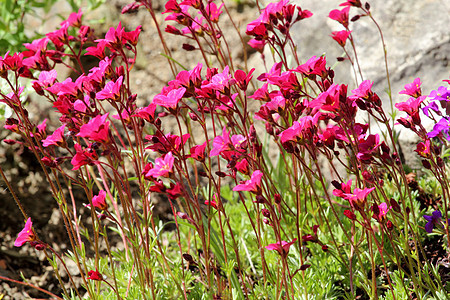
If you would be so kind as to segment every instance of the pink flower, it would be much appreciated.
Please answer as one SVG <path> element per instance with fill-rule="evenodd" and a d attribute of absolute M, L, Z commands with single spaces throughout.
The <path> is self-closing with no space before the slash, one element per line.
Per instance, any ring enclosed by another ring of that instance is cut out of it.
<path fill-rule="evenodd" d="M 101 210 L 107 210 L 107 208 L 108 208 L 105 200 L 106 198 L 106 191 L 102 190 L 100 190 L 98 195 L 94 196 L 92 199 L 93 206 Z"/>
<path fill-rule="evenodd" d="M 305 76 L 316 75 L 323 77 L 321 76 L 326 76 L 328 73 L 326 67 L 326 61 L 325 57 L 320 57 L 312 56 L 311 58 L 307 60 L 307 62 L 299 66 L 291 71 L 299 72 L 305 75 Z"/>
<path fill-rule="evenodd" d="M 26 222 L 25 226 L 22 230 L 18 235 L 17 239 L 15 241 L 14 246 L 19 247 L 20 247 L 27 242 L 33 242 L 36 238 L 33 232 L 32 227 L 32 223 L 31 218 L 28 218 Z"/>
<path fill-rule="evenodd" d="M 420 78 L 415 78 L 413 82 L 405 85 L 404 88 L 404 90 L 400 91 L 399 94 L 405 94 L 413 97 L 416 98 L 420 97 L 422 92 L 421 91 L 421 82 Z"/>
<path fill-rule="evenodd" d="M 238 185 L 233 188 L 233 191 L 249 191 L 257 194 L 261 191 L 260 190 L 261 181 L 263 174 L 260 170 L 255 170 L 251 176 L 251 179 L 244 182 Z"/>
<path fill-rule="evenodd" d="M 299 121 L 301 122 L 294 121 L 292 126 L 280 133 L 279 135 L 281 143 L 283 144 L 289 141 L 298 142 L 302 141 L 305 139 L 312 137 L 312 133 L 315 131 L 317 122 L 316 117 L 304 116 Z"/>
<path fill-rule="evenodd" d="M 346 41 L 349 36 L 351 32 L 352 31 L 343 30 L 341 31 L 333 31 L 331 36 L 340 46 L 344 47 L 346 43 Z"/>
<path fill-rule="evenodd" d="M 213 196 L 211 200 L 205 200 L 205 205 L 209 205 L 213 207 L 215 209 L 217 209 L 218 205 L 217 207 L 217 200 L 216 202 L 217 197 L 218 197 L 216 193 L 214 194 L 213 195 Z"/>
<path fill-rule="evenodd" d="M 81 167 L 85 165 L 92 164 L 98 159 L 98 155 L 94 149 L 88 148 L 87 150 L 83 150 L 80 144 L 75 144 L 74 147 L 76 151 L 76 155 L 72 158 L 71 162 L 73 166 L 74 166 L 72 170 L 77 170 Z"/>
<path fill-rule="evenodd" d="M 204 142 L 204 143 L 200 145 L 196 145 L 190 148 L 190 153 L 189 157 L 190 157 L 198 161 L 203 162 L 205 159 L 205 151 L 207 142 Z"/>
<path fill-rule="evenodd" d="M 375 204 L 373 207 L 373 213 L 374 211 L 373 218 L 375 219 L 380 222 L 381 222 L 386 218 L 387 212 L 393 207 L 388 207 L 386 203 L 384 202 L 378 205 Z"/>
<path fill-rule="evenodd" d="M 227 132 L 225 127 L 224 126 L 222 136 L 216 136 L 213 141 L 213 148 L 210 153 L 210 156 L 216 156 L 220 154 L 224 151 L 230 150 L 239 149 L 241 145 L 246 139 L 241 135 L 235 135 L 230 138 L 229 132 Z"/>
<path fill-rule="evenodd" d="M 173 172 L 172 171 L 174 160 L 174 156 L 173 158 L 172 152 L 168 152 L 164 157 L 165 158 L 157 158 L 153 167 L 153 168 L 148 171 L 145 175 L 146 178 L 151 177 L 149 176 L 156 178 L 160 176 L 164 177 L 168 177 L 168 175 Z"/>
<path fill-rule="evenodd" d="M 253 48 L 257 51 L 261 53 L 263 53 L 266 42 L 265 40 L 250 39 L 247 43 L 249 46 Z"/>
<path fill-rule="evenodd" d="M 80 8 L 78 12 L 79 13 L 72 12 L 67 19 L 67 20 L 62 21 L 60 25 L 64 26 L 69 25 L 67 26 L 80 27 L 81 25 L 82 12 Z"/>
<path fill-rule="evenodd" d="M 99 115 L 92 119 L 86 124 L 85 124 L 80 127 L 80 131 L 77 136 L 88 138 L 88 139 L 102 143 L 106 143 L 110 141 L 109 134 L 109 121 L 106 121 L 109 113 L 107 113 L 103 116 Z"/>
<path fill-rule="evenodd" d="M 157 106 L 155 103 L 151 103 L 146 107 L 142 108 L 136 111 L 133 117 L 139 117 L 143 119 L 148 122 L 153 122 L 155 119 L 155 111 Z"/>
<path fill-rule="evenodd" d="M 374 187 L 370 188 L 366 188 L 364 189 L 354 188 L 353 193 L 345 194 L 344 194 L 343 198 L 349 200 L 350 204 L 354 209 L 359 210 L 363 209 L 366 202 L 366 199 L 369 193 L 370 193 L 376 188 Z"/>
<path fill-rule="evenodd" d="M 417 146 L 416 150 L 413 151 L 417 152 L 421 157 L 428 159 L 431 158 L 431 144 L 430 140 L 426 140 L 425 142 L 420 142 Z"/>
<path fill-rule="evenodd" d="M 235 81 L 229 73 L 229 68 L 230 67 L 226 66 L 223 71 L 222 73 L 219 73 L 213 76 L 208 84 L 202 85 L 202 88 L 208 88 L 217 90 L 223 92 L 225 92 L 225 90 L 229 89 L 231 85 L 235 83 Z"/>
<path fill-rule="evenodd" d="M 65 144 L 65 140 L 64 135 L 65 124 L 63 125 L 54 131 L 55 132 L 42 141 L 44 147 L 47 147 L 51 145 L 59 146 L 63 146 Z"/>
<path fill-rule="evenodd" d="M 35 82 L 44 88 L 47 88 L 53 85 L 57 77 L 57 71 L 53 69 L 54 70 L 48 71 L 42 71 L 39 75 L 39 79 L 38 81 L 34 81 L 33 83 Z"/>
<path fill-rule="evenodd" d="M 122 46 L 122 41 L 123 37 L 124 29 L 121 24 L 121 22 L 120 21 L 117 27 L 118 28 L 110 27 L 107 33 L 106 34 L 104 39 L 94 40 L 97 42 L 105 41 L 107 46 L 114 51 L 116 47 L 117 48 Z"/>
<path fill-rule="evenodd" d="M 338 9 L 332 10 L 329 14 L 329 18 L 330 18 L 337 21 L 342 24 L 345 28 L 348 28 L 349 20 L 349 13 L 350 7 L 348 6 L 341 10 L 336 10 Z"/>
<path fill-rule="evenodd" d="M 206 12 L 209 17 L 211 21 L 217 23 L 219 19 L 220 14 L 222 13 L 221 8 L 222 8 L 224 4 L 221 4 L 218 8 L 217 5 L 213 2 L 209 2 L 209 3 L 206 7 Z"/>
<path fill-rule="evenodd" d="M 117 82 L 109 81 L 101 91 L 96 94 L 96 98 L 100 100 L 109 99 L 115 101 L 119 100 L 120 98 L 120 94 L 123 81 L 123 76 L 121 76 L 115 81 Z"/>
<path fill-rule="evenodd" d="M 93 271 L 95 270 L 91 270 L 88 272 L 88 276 L 87 279 L 92 280 L 99 281 L 103 281 L 104 279 L 103 280 L 103 275 L 99 272 L 97 270 Z"/>
<path fill-rule="evenodd" d="M 269 250 L 275 250 L 282 256 L 286 258 L 289 252 L 289 248 L 298 240 L 295 238 L 291 241 L 293 242 L 289 242 L 283 241 L 271 244 L 267 245 L 269 246 L 264 247 Z"/>
<path fill-rule="evenodd" d="M 161 94 L 156 95 L 153 100 L 153 103 L 160 106 L 170 109 L 176 109 L 179 101 L 181 100 L 184 95 L 186 91 L 186 88 L 182 87 L 177 89 L 173 89 L 165 95 L 161 93 Z"/>

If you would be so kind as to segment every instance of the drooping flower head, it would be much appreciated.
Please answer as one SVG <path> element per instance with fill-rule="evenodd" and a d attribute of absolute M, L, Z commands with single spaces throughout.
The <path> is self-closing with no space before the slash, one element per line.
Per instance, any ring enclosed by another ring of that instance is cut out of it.
<path fill-rule="evenodd" d="M 290 242 L 283 241 L 267 245 L 265 248 L 269 250 L 275 250 L 282 256 L 286 258 L 289 252 L 289 248 L 298 240 L 295 238 Z"/>

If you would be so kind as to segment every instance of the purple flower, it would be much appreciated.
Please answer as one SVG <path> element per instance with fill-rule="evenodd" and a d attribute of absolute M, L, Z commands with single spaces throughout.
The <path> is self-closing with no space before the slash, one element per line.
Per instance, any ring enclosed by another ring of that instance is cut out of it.
<path fill-rule="evenodd" d="M 449 101 L 450 99 L 450 89 L 448 89 L 444 86 L 442 86 L 435 90 L 431 91 L 428 97 L 433 99 L 432 100 L 446 101 Z"/>
<path fill-rule="evenodd" d="M 448 133 L 450 128 L 449 126 L 449 122 L 444 116 L 442 119 L 437 122 L 434 126 L 432 131 L 428 132 L 428 134 L 427 134 L 429 138 L 435 137 L 439 135 L 441 133 L 448 137 Z"/>
<path fill-rule="evenodd" d="M 426 215 L 422 216 L 428 221 L 426 225 L 425 226 L 425 230 L 429 233 L 431 233 L 432 232 L 435 225 L 437 224 L 441 224 L 442 214 L 439 210 L 437 210 L 433 212 L 431 216 Z M 444 227 L 443 224 L 442 227 Z M 450 220 L 449 221 L 450 223 Z"/>

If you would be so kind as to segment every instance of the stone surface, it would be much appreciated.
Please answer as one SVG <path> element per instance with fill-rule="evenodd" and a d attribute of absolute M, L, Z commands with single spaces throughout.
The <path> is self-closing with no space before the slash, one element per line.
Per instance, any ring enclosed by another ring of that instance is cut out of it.
<path fill-rule="evenodd" d="M 383 33 L 386 46 L 390 76 L 392 96 L 394 103 L 408 100 L 407 96 L 397 94 L 403 89 L 404 85 L 413 81 L 415 77 L 420 77 L 422 81 L 422 92 L 426 94 L 444 84 L 441 80 L 449 78 L 450 72 L 450 0 L 386 0 L 384 1 L 370 1 L 372 15 L 379 25 Z M 343 0 L 327 0 L 321 1 L 304 0 L 296 1 L 302 8 L 310 10 L 314 13 L 313 17 L 302 22 L 296 27 L 293 35 L 299 44 L 300 55 L 304 61 L 313 55 L 326 54 L 328 63 L 331 67 L 335 62 L 335 57 L 342 55 L 342 50 L 328 35 L 333 31 L 345 29 L 340 24 L 326 17 L 333 8 L 340 9 L 339 4 Z M 373 89 L 378 93 L 383 102 L 383 107 L 389 111 L 391 106 L 387 92 L 388 88 L 382 43 L 376 26 L 369 17 L 365 17 L 355 22 L 350 24 L 364 78 L 374 81 Z M 406 163 L 415 169 L 420 169 L 421 166 L 414 151 L 417 137 L 406 129 L 402 129 L 398 125 L 399 135 L 399 141 Z M 336 82 L 349 84 L 349 90 L 354 88 L 354 78 L 349 61 L 336 65 Z M 359 12 L 356 8 L 350 8 L 350 18 Z M 432 123 L 425 121 L 429 129 Z"/>

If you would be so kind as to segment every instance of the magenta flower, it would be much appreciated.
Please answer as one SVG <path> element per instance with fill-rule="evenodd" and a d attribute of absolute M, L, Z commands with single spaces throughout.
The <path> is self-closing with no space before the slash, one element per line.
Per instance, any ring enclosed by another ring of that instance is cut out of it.
<path fill-rule="evenodd" d="M 109 99 L 115 101 L 119 100 L 120 98 L 120 94 L 123 81 L 123 76 L 121 76 L 115 81 L 117 82 L 110 81 L 106 84 L 104 88 L 100 92 L 96 93 L 96 98 L 99 100 Z"/>
<path fill-rule="evenodd" d="M 426 96 L 421 96 L 416 98 L 412 97 L 407 100 L 408 101 L 396 103 L 395 106 L 398 110 L 406 112 L 409 115 L 411 116 L 415 114 L 418 114 L 421 103 L 425 100 Z"/>
<path fill-rule="evenodd" d="M 213 141 L 213 148 L 210 153 L 210 156 L 216 156 L 222 153 L 223 151 L 230 150 L 239 149 L 241 145 L 246 139 L 246 138 L 241 135 L 235 135 L 230 138 L 229 132 L 227 132 L 225 127 L 224 126 L 222 136 L 216 136 Z M 231 146 L 235 148 L 233 149 L 231 147 Z"/>
<path fill-rule="evenodd" d="M 138 41 L 139 36 L 142 29 L 141 30 L 142 26 L 140 25 L 133 31 L 127 32 L 123 32 L 123 39 L 124 41 L 128 41 L 131 45 L 136 46 Z"/>
<path fill-rule="evenodd" d="M 307 62 L 299 66 L 291 71 L 299 72 L 305 75 L 305 76 L 316 75 L 320 76 L 325 75 L 325 77 L 328 73 L 326 67 L 326 58 L 321 56 L 321 57 L 312 56 L 311 58 L 307 60 Z"/>
<path fill-rule="evenodd" d="M 88 139 L 102 143 L 106 143 L 110 141 L 109 134 L 109 121 L 106 121 L 107 117 L 108 117 L 109 113 L 104 114 L 106 115 L 99 115 L 92 119 L 86 124 L 85 124 L 80 127 L 80 131 L 77 136 L 88 138 Z"/>
<path fill-rule="evenodd" d="M 404 90 L 400 91 L 399 94 L 405 94 L 413 97 L 416 98 L 420 97 L 422 92 L 421 91 L 421 82 L 420 78 L 416 78 L 412 83 L 407 84 L 404 86 Z"/>
<path fill-rule="evenodd" d="M 190 148 L 190 153 L 189 157 L 190 157 L 198 161 L 203 162 L 205 159 L 205 151 L 207 143 L 208 142 L 204 142 L 204 143 L 200 145 L 196 145 Z"/>
<path fill-rule="evenodd" d="M 98 159 L 98 156 L 95 150 L 88 148 L 88 150 L 87 151 L 82 149 L 81 145 L 75 143 L 74 147 L 76 151 L 76 155 L 72 158 L 71 162 L 73 166 L 74 166 L 72 170 L 77 170 L 81 167 L 85 165 L 92 164 Z"/>
<path fill-rule="evenodd" d="M 348 38 L 351 32 L 352 31 L 343 30 L 341 31 L 333 31 L 331 36 L 340 46 L 345 47 L 346 41 Z"/>
<path fill-rule="evenodd" d="M 38 84 L 42 87 L 45 88 L 47 88 L 54 84 L 55 80 L 56 82 L 57 75 L 57 71 L 53 69 L 54 70 L 48 71 L 42 71 L 39 75 L 39 79 L 38 81 L 34 81 L 33 84 L 36 82 Z"/>
<path fill-rule="evenodd" d="M 332 10 L 329 14 L 329 18 L 335 20 L 340 23 L 346 28 L 348 28 L 349 22 L 349 13 L 350 7 L 348 6 L 341 10 L 336 10 L 338 9 Z"/>
<path fill-rule="evenodd" d="M 184 95 L 186 91 L 186 88 L 182 87 L 177 89 L 173 89 L 170 91 L 165 95 L 162 93 L 155 96 L 153 100 L 153 103 L 160 106 L 170 109 L 176 109 L 179 101 L 181 100 Z"/>
<path fill-rule="evenodd" d="M 202 88 L 208 88 L 217 90 L 223 92 L 225 92 L 225 90 L 229 89 L 231 85 L 235 83 L 235 79 L 233 79 L 229 72 L 229 68 L 227 65 L 222 72 L 217 74 L 212 77 L 208 84 L 202 85 Z"/>
<path fill-rule="evenodd" d="M 413 150 L 418 153 L 418 155 L 422 157 L 427 159 L 431 158 L 431 144 L 430 140 L 426 140 L 425 142 L 420 142 L 417 146 L 416 150 Z"/>
<path fill-rule="evenodd" d="M 147 178 L 151 176 L 155 178 L 160 177 L 168 177 L 168 176 L 172 171 L 174 160 L 174 156 L 173 158 L 172 152 L 168 152 L 164 157 L 165 158 L 156 158 L 154 166 L 145 174 L 146 179 Z"/>
<path fill-rule="evenodd" d="M 265 40 L 250 39 L 247 43 L 248 45 L 256 50 L 261 53 L 263 53 L 266 42 Z"/>
<path fill-rule="evenodd" d="M 136 111 L 133 117 L 139 117 L 143 119 L 148 122 L 153 122 L 155 119 L 155 113 L 157 105 L 154 103 L 150 103 L 149 105 Z"/>
<path fill-rule="evenodd" d="M 379 135 L 377 134 L 373 135 L 371 134 L 365 139 L 361 138 L 360 140 L 359 138 L 358 151 L 357 158 L 363 161 L 369 161 L 372 159 L 373 155 L 377 153 L 379 146 L 380 148 Z"/>
<path fill-rule="evenodd" d="M 67 24 L 69 26 L 78 27 L 82 26 L 81 25 L 82 12 L 80 8 L 77 13 L 74 12 L 70 14 L 68 18 L 59 24 L 63 26 Z"/>
<path fill-rule="evenodd" d="M 369 193 L 370 193 L 376 188 L 374 187 L 370 188 L 367 188 L 363 189 L 355 188 L 352 193 L 344 193 L 343 198 L 349 200 L 350 204 L 354 209 L 359 210 L 363 209 L 366 202 L 366 199 Z"/>
<path fill-rule="evenodd" d="M 103 280 L 103 275 L 99 272 L 97 270 L 93 271 L 95 270 L 90 270 L 89 272 L 88 270 L 88 275 L 87 279 L 92 280 L 99 281 L 103 281 L 104 279 Z"/>
<path fill-rule="evenodd" d="M 33 232 L 32 227 L 32 223 L 31 218 L 28 218 L 26 222 L 25 226 L 22 230 L 18 235 L 17 239 L 15 241 L 14 246 L 19 247 L 20 247 L 27 242 L 33 242 L 36 238 Z"/>
<path fill-rule="evenodd" d="M 62 146 L 65 144 L 65 140 L 64 135 L 65 124 L 63 125 L 54 131 L 55 132 L 42 141 L 43 146 L 46 147 L 51 146 L 49 145 Z"/>
<path fill-rule="evenodd" d="M 217 23 L 219 19 L 220 14 L 222 14 L 222 10 L 220 9 L 222 8 L 224 4 L 221 4 L 218 8 L 217 5 L 213 2 L 209 2 L 209 3 L 206 7 L 206 12 L 209 17 L 211 21 Z"/>
<path fill-rule="evenodd" d="M 281 143 L 283 144 L 289 141 L 297 142 L 301 142 L 305 139 L 311 138 L 313 133 L 316 129 L 317 119 L 318 115 L 316 114 L 314 118 L 310 116 L 304 116 L 298 121 L 300 122 L 294 121 L 292 126 L 280 133 L 279 135 Z"/>
<path fill-rule="evenodd" d="M 252 192 L 258 194 L 260 191 L 261 181 L 263 174 L 260 170 L 255 170 L 251 176 L 251 179 L 244 182 L 238 185 L 233 188 L 233 191 L 247 191 Z"/>
<path fill-rule="evenodd" d="M 275 250 L 282 256 L 286 258 L 289 252 L 289 248 L 298 240 L 295 238 L 290 242 L 283 241 L 271 244 L 267 245 L 269 246 L 264 247 L 269 250 Z"/>
<path fill-rule="evenodd" d="M 373 218 L 375 219 L 380 222 L 381 222 L 386 218 L 387 212 L 393 207 L 389 207 L 388 208 L 387 203 L 384 202 L 378 205 L 375 204 L 373 207 L 373 213 L 374 211 Z"/>
<path fill-rule="evenodd" d="M 107 210 L 107 208 L 108 208 L 105 200 L 106 198 L 106 191 L 102 190 L 100 190 L 98 195 L 93 196 L 92 201 L 94 207 L 99 209 L 102 210 Z"/>

